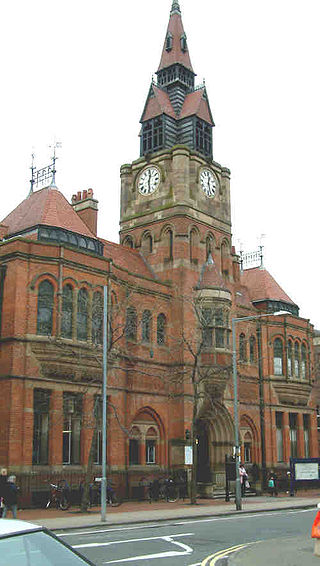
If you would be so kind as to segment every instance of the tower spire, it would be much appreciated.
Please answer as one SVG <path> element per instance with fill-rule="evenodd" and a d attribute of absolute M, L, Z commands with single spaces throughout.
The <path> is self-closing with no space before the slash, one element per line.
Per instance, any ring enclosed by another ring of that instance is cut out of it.
<path fill-rule="evenodd" d="M 173 0 L 172 4 L 171 13 L 171 14 L 176 13 L 182 14 L 181 13 L 179 2 L 178 0 Z"/>

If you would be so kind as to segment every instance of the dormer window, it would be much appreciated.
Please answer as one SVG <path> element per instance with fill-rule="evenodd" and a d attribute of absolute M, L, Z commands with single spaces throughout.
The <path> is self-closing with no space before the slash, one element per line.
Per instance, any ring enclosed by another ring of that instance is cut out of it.
<path fill-rule="evenodd" d="M 166 51 L 171 51 L 173 46 L 173 37 L 171 33 L 169 32 L 166 38 Z"/>
<path fill-rule="evenodd" d="M 187 39 L 186 34 L 182 34 L 184 35 L 181 35 L 180 41 L 181 47 L 182 52 L 186 52 L 187 50 Z"/>

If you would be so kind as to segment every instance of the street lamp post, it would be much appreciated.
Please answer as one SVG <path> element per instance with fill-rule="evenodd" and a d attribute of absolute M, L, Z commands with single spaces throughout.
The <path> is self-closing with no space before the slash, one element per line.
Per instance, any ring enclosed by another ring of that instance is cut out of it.
<path fill-rule="evenodd" d="M 269 313 L 258 315 L 254 315 L 246 317 L 232 318 L 232 338 L 233 358 L 232 356 L 234 398 L 234 418 L 235 440 L 235 455 L 236 475 L 235 496 L 236 510 L 242 510 L 240 474 L 239 470 L 240 464 L 240 452 L 239 429 L 238 391 L 237 364 L 236 332 L 235 327 L 237 322 L 259 319 L 263 317 L 268 317 L 291 314 L 289 311 L 279 311 L 274 313 Z"/>

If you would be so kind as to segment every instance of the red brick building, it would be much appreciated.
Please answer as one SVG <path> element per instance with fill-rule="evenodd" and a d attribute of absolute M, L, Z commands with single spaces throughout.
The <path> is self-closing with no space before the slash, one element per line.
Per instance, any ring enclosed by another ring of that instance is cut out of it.
<path fill-rule="evenodd" d="M 108 427 L 108 471 L 125 494 L 133 497 L 144 479 L 185 468 L 185 446 L 190 444 L 189 432 L 195 418 L 194 439 L 198 446 L 198 480 L 207 494 L 224 485 L 224 456 L 232 454 L 234 443 L 231 319 L 251 316 L 258 318 L 236 324 L 241 451 L 247 467 L 259 472 L 273 468 L 286 471 L 290 456 L 318 456 L 316 413 L 313 397 L 313 328 L 308 320 L 300 318 L 298 306 L 289 298 L 263 266 L 244 270 L 231 242 L 230 171 L 214 161 L 212 151 L 213 120 L 205 84 L 197 88 L 178 1 L 173 1 L 156 83 L 151 83 L 141 120 L 140 158 L 121 167 L 120 245 L 97 236 L 97 203 L 91 190 L 76 194 L 69 204 L 54 184 L 30 193 L 28 197 L 2 221 L 0 252 L 0 352 L 1 358 L 0 465 L 28 479 L 31 492 L 39 478 L 55 473 L 77 482 L 86 467 L 94 427 L 99 423 L 95 452 L 96 474 L 101 472 L 101 424 L 98 412 L 102 377 L 102 319 L 103 287 L 107 284 L 109 296 Z M 194 371 L 199 378 L 195 407 Z M 288 314 L 273 316 L 279 310 Z"/>

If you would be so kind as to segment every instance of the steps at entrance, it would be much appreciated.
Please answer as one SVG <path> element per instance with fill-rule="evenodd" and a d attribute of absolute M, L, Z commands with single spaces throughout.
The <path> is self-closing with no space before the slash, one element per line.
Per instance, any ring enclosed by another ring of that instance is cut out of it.
<path fill-rule="evenodd" d="M 214 490 L 212 497 L 209 498 L 211 499 L 225 499 L 226 494 L 225 490 L 217 489 L 218 490 Z M 257 494 L 254 490 L 250 489 L 248 489 L 245 494 L 245 498 L 249 497 L 253 497 L 257 495 Z M 229 494 L 230 499 L 234 498 L 235 497 L 235 493 L 232 491 L 230 491 Z"/>

